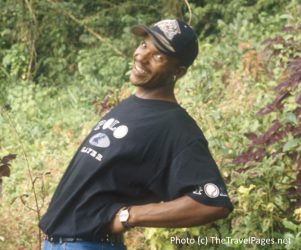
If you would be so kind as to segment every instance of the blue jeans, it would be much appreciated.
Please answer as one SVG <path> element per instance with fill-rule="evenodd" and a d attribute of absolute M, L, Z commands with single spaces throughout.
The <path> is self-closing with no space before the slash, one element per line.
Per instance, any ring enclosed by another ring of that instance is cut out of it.
<path fill-rule="evenodd" d="M 56 243 L 52 243 L 46 240 L 44 242 L 43 250 L 126 250 L 126 247 L 122 244 L 104 243 L 84 242 L 72 242 Z"/>

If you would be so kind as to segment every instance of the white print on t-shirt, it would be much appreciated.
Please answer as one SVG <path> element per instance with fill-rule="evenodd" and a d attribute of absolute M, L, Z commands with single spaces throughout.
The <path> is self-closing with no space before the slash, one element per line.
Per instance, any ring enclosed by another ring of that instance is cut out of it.
<path fill-rule="evenodd" d="M 113 135 L 115 138 L 120 139 L 124 137 L 128 132 L 128 127 L 126 125 L 122 125 L 118 127 L 114 130 Z"/>
<path fill-rule="evenodd" d="M 106 148 L 110 147 L 111 143 L 110 139 L 108 135 L 110 133 L 112 133 L 113 137 L 117 139 L 121 139 L 125 137 L 127 135 L 128 131 L 128 127 L 126 125 L 122 125 L 116 126 L 121 123 L 117 120 L 117 119 L 111 118 L 107 120 L 102 120 L 95 126 L 94 131 L 102 130 L 102 131 L 95 134 L 89 139 L 89 143 L 95 147 L 102 148 Z M 80 152 L 85 153 L 99 161 L 102 161 L 103 155 L 96 151 L 96 150 L 89 147 L 83 147 Z"/>
<path fill-rule="evenodd" d="M 116 119 L 115 118 L 111 118 L 107 120 L 102 120 L 98 123 L 94 129 L 96 131 L 102 128 L 104 130 L 108 129 L 112 131 L 113 131 L 113 136 L 118 139 L 120 139 L 126 136 L 128 132 L 128 127 L 125 125 L 115 126 L 121 123 Z"/>
<path fill-rule="evenodd" d="M 92 145 L 97 147 L 106 148 L 110 146 L 110 140 L 108 136 L 106 134 L 102 133 L 98 133 L 96 134 L 90 138 L 89 143 L 92 144 Z"/>
<path fill-rule="evenodd" d="M 202 195 L 203 194 L 203 190 L 201 186 L 198 186 L 200 187 L 196 187 L 198 188 L 194 190 L 193 193 L 194 194 L 198 195 Z"/>
<path fill-rule="evenodd" d="M 81 150 L 81 152 L 88 154 L 97 160 L 100 161 L 102 160 L 103 156 L 99 153 L 93 149 L 88 147 L 83 147 Z"/>

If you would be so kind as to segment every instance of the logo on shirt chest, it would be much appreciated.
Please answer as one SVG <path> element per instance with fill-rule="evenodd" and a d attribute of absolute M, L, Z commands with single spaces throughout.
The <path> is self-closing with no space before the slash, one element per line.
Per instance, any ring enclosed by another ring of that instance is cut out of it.
<path fill-rule="evenodd" d="M 100 132 L 95 132 L 95 134 L 91 136 L 88 142 L 91 145 L 98 148 L 107 148 L 111 146 L 111 140 L 109 136 L 110 134 L 115 138 L 119 140 L 120 139 L 124 138 L 128 133 L 128 128 L 126 125 L 120 124 L 120 123 L 117 119 L 111 118 L 107 120 L 102 120 L 95 126 L 93 130 L 95 131 L 99 131 Z M 97 151 L 99 150 L 94 148 L 90 148 L 88 145 L 84 145 L 86 146 L 82 147 L 81 152 L 87 154 L 92 157 L 99 161 L 102 161 L 103 157 L 102 153 Z"/>
<path fill-rule="evenodd" d="M 107 120 L 102 120 L 98 123 L 94 129 L 96 131 L 102 128 L 102 130 L 110 130 L 113 132 L 113 136 L 117 139 L 120 139 L 126 136 L 128 132 L 128 127 L 125 125 L 119 125 L 120 123 L 117 119 L 111 118 Z"/>
<path fill-rule="evenodd" d="M 102 148 L 106 148 L 110 146 L 110 140 L 108 136 L 106 134 L 102 133 L 98 133 L 96 134 L 90 138 L 89 143 L 94 146 Z"/>
<path fill-rule="evenodd" d="M 111 133 L 113 137 L 117 139 L 121 139 L 125 137 L 127 135 L 128 131 L 128 127 L 125 125 L 120 124 L 120 123 L 117 119 L 111 118 L 107 120 L 102 120 L 95 126 L 94 131 L 102 130 L 101 132 L 97 133 L 90 138 L 89 141 L 90 144 L 96 147 L 103 148 L 108 148 L 111 144 L 110 138 L 109 138 L 108 134 Z"/>

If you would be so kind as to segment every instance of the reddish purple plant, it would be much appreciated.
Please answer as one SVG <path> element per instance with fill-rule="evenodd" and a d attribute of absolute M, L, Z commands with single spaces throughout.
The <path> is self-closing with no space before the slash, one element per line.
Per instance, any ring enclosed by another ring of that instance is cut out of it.
<path fill-rule="evenodd" d="M 9 177 L 10 175 L 10 168 L 9 168 L 11 164 L 10 165 L 10 161 L 14 160 L 16 158 L 16 154 L 10 154 L 5 156 L 1 159 L 0 164 L 0 178 L 1 180 L 3 176 Z"/>
<path fill-rule="evenodd" d="M 0 161 L 0 198 L 2 194 L 2 177 L 9 177 L 10 175 L 10 166 L 11 166 L 10 162 L 16 158 L 16 154 L 11 154 L 4 156 Z"/>
<path fill-rule="evenodd" d="M 285 151 L 281 148 L 277 150 L 277 152 L 270 153 L 267 151 L 267 147 L 278 142 L 283 142 L 289 135 L 295 138 L 301 138 L 301 92 L 296 91 L 298 86 L 301 82 L 301 57 L 294 57 L 294 53 L 290 52 L 287 55 L 289 63 L 281 62 L 285 69 L 286 75 L 285 80 L 281 81 L 274 89 L 276 96 L 273 101 L 262 108 L 257 113 L 257 115 L 262 116 L 266 115 L 272 112 L 277 112 L 284 115 L 284 100 L 291 96 L 295 96 L 296 108 L 291 111 L 295 118 L 296 122 L 287 122 L 283 123 L 278 120 L 274 120 L 268 129 L 263 134 L 249 133 L 244 134 L 251 141 L 245 152 L 236 157 L 232 162 L 236 164 L 245 164 L 249 162 L 259 162 L 265 157 L 275 157 L 276 154 L 284 154 L 290 157 L 295 163 L 297 167 L 297 171 L 296 180 L 291 184 L 296 187 L 291 189 L 288 192 L 296 198 L 295 207 L 301 207 L 301 154 L 292 150 Z M 266 40 L 262 43 L 266 46 L 263 53 L 270 55 L 271 58 L 281 55 L 281 49 L 273 48 L 274 45 L 280 45 L 290 51 L 300 52 L 300 44 L 292 38 L 286 40 L 281 36 L 277 36 L 277 37 Z M 291 27 L 285 27 L 283 31 L 287 33 L 297 32 L 298 30 Z M 254 167 L 254 165 L 239 170 L 239 172 L 244 172 Z"/>

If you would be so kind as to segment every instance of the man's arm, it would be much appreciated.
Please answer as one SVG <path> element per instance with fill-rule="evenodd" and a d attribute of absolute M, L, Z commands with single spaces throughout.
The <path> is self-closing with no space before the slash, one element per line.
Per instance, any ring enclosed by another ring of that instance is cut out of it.
<path fill-rule="evenodd" d="M 207 206 L 194 200 L 188 196 L 184 196 L 177 199 L 167 202 L 147 204 L 146 205 L 132 206 L 130 209 L 130 216 L 127 223 L 131 226 L 146 227 L 161 227 L 170 228 L 189 227 L 196 226 L 208 223 L 216 220 L 221 218 L 225 218 L 230 213 L 229 209 L 222 207 Z M 111 233 L 120 233 L 126 231 L 119 220 L 119 211 L 115 216 L 111 224 Z"/>

